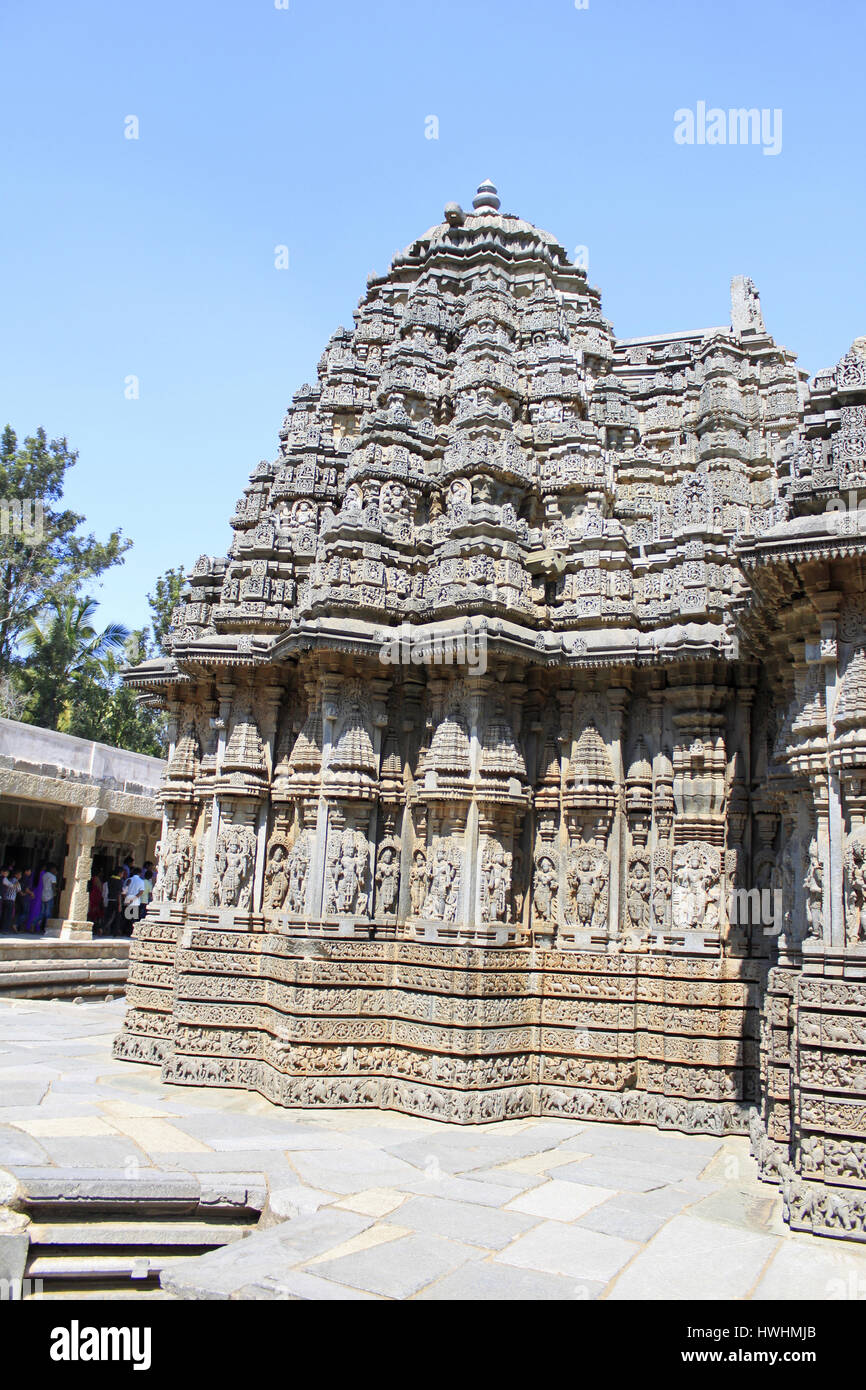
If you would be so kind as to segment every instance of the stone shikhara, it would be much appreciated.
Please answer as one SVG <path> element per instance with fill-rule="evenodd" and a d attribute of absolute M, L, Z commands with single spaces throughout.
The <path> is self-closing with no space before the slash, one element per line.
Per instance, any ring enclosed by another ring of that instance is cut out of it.
<path fill-rule="evenodd" d="M 472 1123 L 540 1113 L 628 1121 L 719 1134 L 748 1126 L 766 1177 L 783 1184 L 791 1222 L 805 1229 L 863 1238 L 866 1212 L 866 601 L 860 529 L 840 527 L 827 502 L 866 485 L 866 341 L 811 383 L 767 333 L 753 283 L 734 280 L 731 327 L 617 341 L 582 271 L 551 236 L 500 210 L 495 188 L 483 184 L 468 215 L 451 203 L 444 218 L 369 282 L 351 330 L 339 329 L 285 417 L 277 460 L 257 467 L 234 515 L 235 540 L 226 559 L 200 559 L 174 620 L 170 655 L 129 672 L 129 684 L 168 709 L 175 727 L 163 793 L 162 902 L 137 928 L 121 1057 L 160 1063 L 170 1081 L 250 1087 L 285 1105 L 370 1105 Z M 484 665 L 380 658 L 410 626 L 414 650 L 483 636 Z M 770 924 L 731 905 L 773 902 Z"/>

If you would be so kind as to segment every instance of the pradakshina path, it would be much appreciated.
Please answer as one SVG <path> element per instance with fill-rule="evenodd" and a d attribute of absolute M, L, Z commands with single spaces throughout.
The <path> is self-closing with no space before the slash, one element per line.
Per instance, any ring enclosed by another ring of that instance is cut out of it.
<path fill-rule="evenodd" d="M 533 1114 L 645 1123 L 674 1130 L 751 1133 L 762 1174 L 783 1186 L 791 1224 L 825 1234 L 866 1238 L 866 535 L 856 504 L 866 484 L 866 340 L 810 382 L 767 332 L 753 282 L 733 280 L 730 326 L 617 340 L 597 291 L 551 235 L 502 210 L 495 187 L 482 183 L 469 213 L 456 206 L 369 281 L 350 328 L 339 328 L 284 418 L 276 460 L 258 464 L 237 506 L 229 555 L 197 561 L 170 635 L 171 654 L 129 672 L 129 684 L 170 712 L 173 734 L 164 788 L 160 902 L 136 929 L 127 1016 L 116 1054 L 160 1065 L 166 1081 L 251 1088 L 286 1106 L 372 1106 L 471 1124 Z"/>

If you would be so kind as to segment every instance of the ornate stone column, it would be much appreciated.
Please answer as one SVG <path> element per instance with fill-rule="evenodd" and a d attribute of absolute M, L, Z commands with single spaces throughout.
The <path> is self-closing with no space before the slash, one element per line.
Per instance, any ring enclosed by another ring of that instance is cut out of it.
<path fill-rule="evenodd" d="M 63 869 L 64 886 L 60 895 L 58 915 L 61 920 L 59 934 L 62 940 L 84 940 L 92 938 L 92 925 L 88 920 L 88 886 L 97 831 L 108 818 L 108 810 L 86 806 L 67 821 L 68 833 L 68 847 Z"/>

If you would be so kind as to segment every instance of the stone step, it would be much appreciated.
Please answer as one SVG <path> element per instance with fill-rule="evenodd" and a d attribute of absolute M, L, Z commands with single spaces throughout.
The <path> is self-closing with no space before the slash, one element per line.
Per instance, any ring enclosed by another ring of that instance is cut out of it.
<path fill-rule="evenodd" d="M 40 961 L 30 959 L 19 962 L 0 962 L 0 989 L 5 984 L 26 983 L 50 976 L 58 980 L 67 979 L 98 980 L 110 978 L 127 977 L 127 963 L 121 960 L 93 963 L 86 961 Z"/>
<path fill-rule="evenodd" d="M 257 1221 L 266 1199 L 266 1187 L 261 1174 L 240 1181 L 236 1175 L 202 1177 L 173 1170 L 142 1170 L 134 1178 L 122 1170 L 88 1170 L 45 1167 L 16 1170 L 21 1192 L 17 1205 L 30 1215 L 33 1226 L 87 1225 L 91 1227 L 118 1222 L 139 1225 L 182 1223 L 253 1226 Z"/>
<path fill-rule="evenodd" d="M 25 1277 L 31 1281 L 38 1279 L 48 1282 L 79 1280 L 133 1280 L 155 1278 L 163 1270 L 187 1260 L 199 1251 L 187 1249 L 181 1253 L 174 1253 L 157 1251 L 140 1254 L 134 1251 L 103 1254 L 90 1251 L 72 1252 L 68 1254 L 31 1252 Z M 54 1291 L 50 1288 L 43 1292 Z"/>
<path fill-rule="evenodd" d="M 45 938 L 21 937 L 3 939 L 0 943 L 0 997 L 43 998 L 71 996 L 101 997 L 124 992 L 129 968 L 129 942 L 110 939 L 92 942 L 61 941 Z"/>
<path fill-rule="evenodd" d="M 118 1301 L 133 1300 L 137 1302 L 145 1301 L 177 1301 L 175 1296 L 149 1280 L 143 1281 L 124 1281 L 123 1275 L 120 1279 L 98 1278 L 91 1280 L 71 1280 L 67 1283 L 59 1281 L 51 1287 L 25 1294 L 23 1301 L 61 1301 L 65 1299 L 80 1301 Z"/>
<path fill-rule="evenodd" d="M 213 1246 L 224 1245 L 243 1238 L 248 1232 L 249 1226 L 244 1223 L 227 1221 L 116 1221 L 105 1221 L 32 1223 L 28 1229 L 32 1247 L 61 1246 L 83 1246 L 92 1247 L 115 1246 Z"/>
<path fill-rule="evenodd" d="M 62 940 L 48 936 L 40 937 L 29 934 L 20 934 L 15 936 L 0 936 L 0 962 L 14 959 L 23 954 L 39 959 L 49 956 L 55 959 L 72 958 L 80 959 L 105 957 L 128 958 L 131 938 L 117 937 L 92 940 Z"/>

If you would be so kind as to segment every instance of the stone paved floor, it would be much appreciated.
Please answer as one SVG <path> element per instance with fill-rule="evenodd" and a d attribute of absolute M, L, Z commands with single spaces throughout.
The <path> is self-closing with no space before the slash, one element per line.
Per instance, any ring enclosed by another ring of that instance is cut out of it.
<path fill-rule="evenodd" d="M 0 1002 L 0 1166 L 23 1180 L 60 1169 L 84 1179 L 118 1175 L 157 1179 L 169 1173 L 257 1186 L 270 1195 L 258 1230 L 234 1244 L 176 1265 L 163 1281 L 174 1294 L 186 1297 L 460 1299 L 834 1299 L 866 1296 L 866 1246 L 790 1234 L 781 1219 L 781 1203 L 773 1188 L 758 1182 L 746 1140 L 683 1136 L 650 1128 L 547 1120 L 514 1121 L 468 1129 L 379 1111 L 286 1111 L 246 1092 L 162 1085 L 156 1069 L 112 1060 L 110 1044 L 122 1021 L 124 1002 Z"/>

